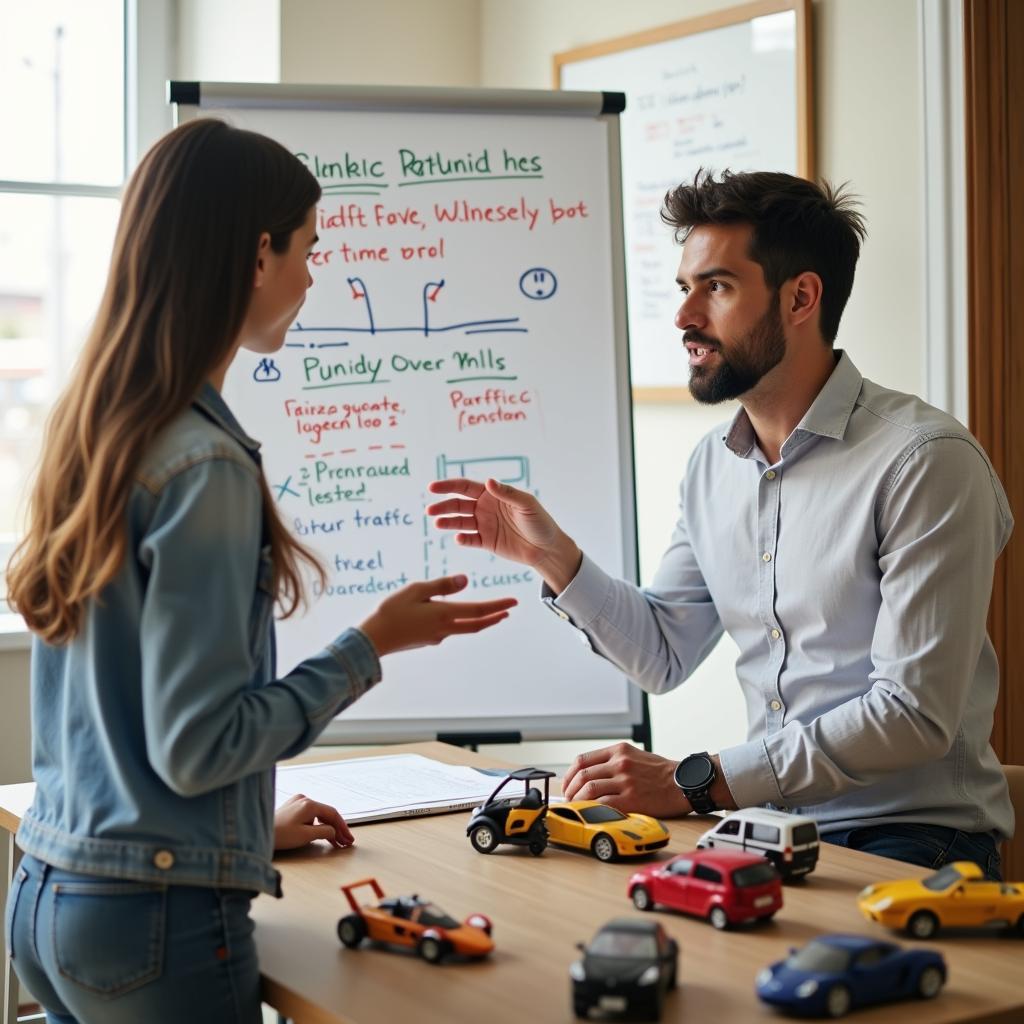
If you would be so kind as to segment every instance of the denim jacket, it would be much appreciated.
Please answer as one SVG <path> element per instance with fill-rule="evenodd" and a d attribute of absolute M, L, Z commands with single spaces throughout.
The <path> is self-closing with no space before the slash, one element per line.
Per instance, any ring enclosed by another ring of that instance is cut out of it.
<path fill-rule="evenodd" d="M 160 434 L 138 469 L 127 507 L 128 548 L 118 576 L 87 606 L 81 630 L 67 646 L 54 647 L 35 639 L 32 655 L 33 772 L 38 790 L 16 836 L 22 850 L 65 870 L 134 880 L 247 889 L 280 895 L 279 877 L 272 865 L 274 764 L 308 747 L 334 716 L 380 680 L 380 666 L 372 645 L 358 629 L 347 629 L 322 651 L 276 679 L 272 611 L 270 551 L 263 521 L 258 444 L 245 434 L 215 389 L 206 384 L 193 404 Z"/>

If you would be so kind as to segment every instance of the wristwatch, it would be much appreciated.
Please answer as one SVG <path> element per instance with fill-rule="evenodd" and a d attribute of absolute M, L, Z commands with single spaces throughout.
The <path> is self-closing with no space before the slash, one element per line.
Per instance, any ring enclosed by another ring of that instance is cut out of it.
<path fill-rule="evenodd" d="M 677 764 L 674 775 L 674 780 L 697 814 L 706 814 L 719 809 L 710 794 L 710 789 L 717 776 L 714 762 L 706 751 L 690 755 Z"/>

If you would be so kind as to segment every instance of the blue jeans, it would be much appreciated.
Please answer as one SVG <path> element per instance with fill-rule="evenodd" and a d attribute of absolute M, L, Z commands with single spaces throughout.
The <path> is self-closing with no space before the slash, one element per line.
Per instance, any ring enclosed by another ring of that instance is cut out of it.
<path fill-rule="evenodd" d="M 914 823 L 893 823 L 823 833 L 820 839 L 837 845 L 913 864 L 936 869 L 952 861 L 971 861 L 977 864 L 990 880 L 1001 881 L 1001 860 L 997 843 L 990 833 L 967 833 L 947 827 Z"/>
<path fill-rule="evenodd" d="M 17 975 L 46 1010 L 48 1024 L 181 1024 L 258 1024 L 261 1018 L 259 972 L 250 911 L 252 892 L 188 886 L 166 886 L 65 872 L 25 855 L 15 873 L 6 913 L 8 945 Z"/>

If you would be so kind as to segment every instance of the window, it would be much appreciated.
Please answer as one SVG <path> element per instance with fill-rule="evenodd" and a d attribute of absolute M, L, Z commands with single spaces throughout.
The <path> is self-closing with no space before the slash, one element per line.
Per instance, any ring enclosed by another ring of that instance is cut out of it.
<path fill-rule="evenodd" d="M 689 875 L 692 868 L 692 861 L 685 859 L 672 862 L 668 869 L 670 873 L 683 876 Z"/>
<path fill-rule="evenodd" d="M 738 836 L 741 822 L 737 819 L 730 818 L 725 820 L 715 831 L 715 835 L 728 836 Z"/>
<path fill-rule="evenodd" d="M 583 808 L 580 813 L 586 823 L 591 824 L 600 824 L 610 822 L 626 820 L 628 816 L 611 807 L 604 805 Z"/>
<path fill-rule="evenodd" d="M 23 526 L 30 479 L 38 459 L 44 423 L 75 362 L 101 297 L 119 209 L 119 193 L 136 145 L 146 145 L 170 126 L 171 114 L 163 97 L 163 83 L 170 71 L 168 18 L 172 0 L 50 0 L 43 4 L 6 4 L 0 38 L 0 94 L 17 101 L 0 104 L 0 481 L 0 613 L 6 612 L 4 569 Z M 135 58 L 141 47 L 147 55 L 144 69 Z"/>
<path fill-rule="evenodd" d="M 773 864 L 767 862 L 737 869 L 732 874 L 732 880 L 737 887 L 743 888 L 768 884 L 774 881 L 778 876 Z"/>
<path fill-rule="evenodd" d="M 816 824 L 812 823 L 795 825 L 793 832 L 793 845 L 797 846 L 801 845 L 818 844 L 819 840 L 819 836 Z"/>
<path fill-rule="evenodd" d="M 571 808 L 552 807 L 550 809 L 550 813 L 561 818 L 571 821 L 577 824 L 580 822 L 579 816 Z"/>
<path fill-rule="evenodd" d="M 722 876 L 721 872 L 706 865 L 698 863 L 694 871 L 694 877 L 712 883 L 722 883 Z"/>
<path fill-rule="evenodd" d="M 778 827 L 751 822 L 747 824 L 747 838 L 753 840 L 773 844 L 778 844 L 780 835 Z"/>

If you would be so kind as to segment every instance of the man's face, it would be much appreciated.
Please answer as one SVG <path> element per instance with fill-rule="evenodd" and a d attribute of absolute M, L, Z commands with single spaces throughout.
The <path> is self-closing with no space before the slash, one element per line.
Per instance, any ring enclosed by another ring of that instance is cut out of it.
<path fill-rule="evenodd" d="M 756 386 L 765 375 L 782 361 L 786 351 L 786 340 L 779 310 L 779 293 L 766 285 L 761 266 L 747 256 L 752 230 L 749 225 L 710 225 L 694 228 L 684 245 L 677 278 L 683 298 L 675 317 L 675 324 L 683 331 L 683 343 L 689 354 L 690 392 L 699 403 L 712 404 L 742 396 Z"/>

